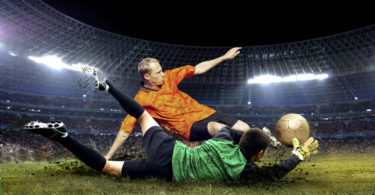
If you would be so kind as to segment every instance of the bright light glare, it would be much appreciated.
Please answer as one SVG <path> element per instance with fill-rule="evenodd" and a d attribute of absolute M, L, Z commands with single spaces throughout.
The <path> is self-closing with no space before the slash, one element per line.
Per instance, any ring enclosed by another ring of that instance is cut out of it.
<path fill-rule="evenodd" d="M 316 80 L 322 80 L 327 78 L 330 76 L 327 74 L 317 74 L 319 75 L 311 74 L 298 74 L 296 75 L 291 75 L 286 77 L 282 77 L 271 75 L 266 75 L 258 76 L 248 80 L 248 84 L 267 84 L 272 83 L 291 82 L 299 81 Z"/>
<path fill-rule="evenodd" d="M 14 56 L 15 56 L 17 55 L 13 52 L 9 52 L 9 55 Z"/>
<path fill-rule="evenodd" d="M 57 69 L 62 69 L 63 67 L 67 67 L 68 65 L 62 62 L 61 59 L 55 56 L 49 56 L 39 57 L 29 56 L 28 58 L 36 62 L 44 64 L 52 68 Z"/>
<path fill-rule="evenodd" d="M 47 56 L 41 57 L 29 56 L 28 58 L 31 60 L 35 61 L 35 62 L 44 64 L 52 68 L 57 69 L 61 69 L 63 68 L 72 70 L 77 71 L 88 73 L 92 73 L 93 72 L 93 68 L 87 65 L 83 64 L 77 64 L 69 65 L 61 61 L 61 58 L 59 58 L 55 56 Z"/>

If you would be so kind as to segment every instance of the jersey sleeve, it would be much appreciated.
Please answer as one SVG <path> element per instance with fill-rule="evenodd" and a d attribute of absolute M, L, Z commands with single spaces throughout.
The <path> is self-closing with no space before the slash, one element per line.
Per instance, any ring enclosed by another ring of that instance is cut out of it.
<path fill-rule="evenodd" d="M 289 172 L 295 168 L 301 161 L 294 155 L 274 166 L 264 166 L 260 167 L 254 163 L 250 162 L 246 163 L 244 169 L 240 175 L 240 180 L 243 181 L 255 180 L 260 181 L 258 180 L 266 181 L 264 180 L 271 181 L 275 179 L 279 179 L 286 175 Z"/>
<path fill-rule="evenodd" d="M 233 143 L 238 144 L 241 137 L 243 133 L 243 132 L 231 129 L 232 128 L 227 127 L 223 127 L 214 137 L 214 138 L 223 139 L 229 141 Z"/>
<path fill-rule="evenodd" d="M 121 127 L 120 126 L 120 131 L 121 131 L 126 134 L 129 135 L 130 135 L 133 129 L 137 122 L 137 120 L 132 116 L 128 114 L 123 121 Z"/>
<path fill-rule="evenodd" d="M 191 77 L 195 75 L 195 66 L 187 65 L 185 66 L 184 66 L 167 71 L 166 72 L 170 75 L 172 79 L 175 83 L 177 85 L 184 79 L 190 78 Z"/>

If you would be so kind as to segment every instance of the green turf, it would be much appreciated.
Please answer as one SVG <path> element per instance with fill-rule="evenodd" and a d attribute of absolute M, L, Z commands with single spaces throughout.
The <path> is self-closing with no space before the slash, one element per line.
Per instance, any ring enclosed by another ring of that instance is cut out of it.
<path fill-rule="evenodd" d="M 52 162 L 43 162 L 1 163 L 1 177 L 2 194 L 118 194 L 247 194 L 251 193 L 264 194 L 375 194 L 375 152 L 371 153 L 351 154 L 338 154 L 320 155 L 314 156 L 311 160 L 302 163 L 285 177 L 283 179 L 272 182 L 263 182 L 243 184 L 237 182 L 233 183 L 228 183 L 217 181 L 186 181 L 178 183 L 172 182 L 166 182 L 153 179 L 145 180 L 130 180 L 126 178 L 115 178 L 103 175 L 83 165 L 79 162 L 75 160 L 63 160 Z"/>

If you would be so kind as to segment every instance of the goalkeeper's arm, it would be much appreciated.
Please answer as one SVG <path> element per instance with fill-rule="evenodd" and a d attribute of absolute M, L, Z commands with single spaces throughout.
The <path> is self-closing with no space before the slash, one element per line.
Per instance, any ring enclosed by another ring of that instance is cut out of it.
<path fill-rule="evenodd" d="M 293 155 L 289 158 L 273 166 L 264 166 L 260 167 L 254 163 L 250 162 L 246 164 L 244 169 L 240 176 L 240 180 L 269 180 L 280 179 L 290 171 L 294 169 L 301 161 L 299 158 Z"/>
<path fill-rule="evenodd" d="M 286 175 L 290 171 L 294 169 L 300 162 L 308 158 L 312 154 L 317 154 L 317 149 L 319 145 L 317 140 L 315 140 L 311 136 L 303 145 L 299 145 L 298 140 L 294 138 L 293 141 L 293 146 L 294 148 L 292 152 L 293 155 L 287 159 L 273 166 L 264 166 L 260 167 L 254 163 L 251 162 L 247 163 L 243 171 L 240 176 L 240 179 L 245 181 L 250 180 L 270 180 L 279 179 Z"/>

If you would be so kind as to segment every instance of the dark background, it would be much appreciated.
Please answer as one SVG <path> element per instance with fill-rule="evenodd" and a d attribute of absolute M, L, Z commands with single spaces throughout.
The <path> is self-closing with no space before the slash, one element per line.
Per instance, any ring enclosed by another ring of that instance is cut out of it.
<path fill-rule="evenodd" d="M 375 24 L 375 17 L 371 6 L 362 2 L 354 3 L 329 3 L 315 1 L 299 3 L 283 3 L 248 1 L 240 2 L 232 1 L 214 2 L 210 4 L 205 1 L 190 2 L 178 1 L 172 3 L 148 2 L 144 1 L 78 0 L 42 0 L 54 8 L 75 19 L 87 24 L 109 31 L 129 36 L 153 41 L 177 44 L 204 46 L 239 46 L 264 45 L 298 41 L 326 36 L 348 31 L 369 25 Z"/>

